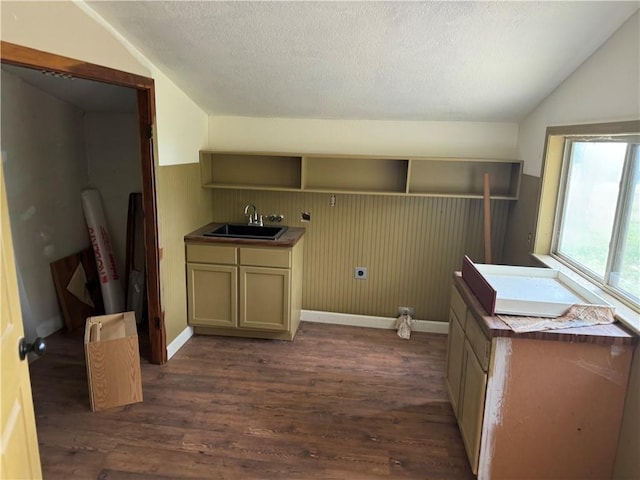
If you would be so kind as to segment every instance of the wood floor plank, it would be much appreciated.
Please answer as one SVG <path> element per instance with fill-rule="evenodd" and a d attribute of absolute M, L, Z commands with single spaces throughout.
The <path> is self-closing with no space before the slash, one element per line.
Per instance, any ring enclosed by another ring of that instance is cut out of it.
<path fill-rule="evenodd" d="M 151 474 L 138 473 L 108 469 L 104 469 L 98 474 L 97 480 L 176 480 L 176 478 L 157 474 L 149 475 Z"/>
<path fill-rule="evenodd" d="M 339 468 L 345 471 L 369 472 L 373 474 L 388 474 L 388 452 L 377 448 L 370 448 L 366 445 L 354 444 L 348 449 L 344 449 L 344 444 L 337 442 L 327 442 L 322 438 L 307 438 L 305 442 L 294 441 L 286 436 L 266 439 L 262 437 L 247 435 L 239 435 L 234 439 L 213 440 L 209 432 L 201 431 L 186 435 L 184 445 L 186 450 L 196 450 L 203 453 L 221 455 L 231 458 L 242 459 L 252 459 L 270 463 L 298 465 L 308 460 L 313 460 L 316 465 L 323 468 Z"/>
<path fill-rule="evenodd" d="M 302 323 L 294 342 L 205 336 L 194 336 L 166 365 L 158 366 L 141 362 L 144 402 L 94 413 L 90 411 L 82 337 L 60 333 L 48 338 L 48 354 L 30 366 L 44 479 L 90 478 L 105 479 L 348 479 L 473 479 L 444 384 L 446 336 L 414 332 L 409 342 L 398 338 L 393 331 L 308 323 Z"/>
<path fill-rule="evenodd" d="M 97 478 L 106 460 L 107 453 L 96 448 L 92 445 L 84 445 L 79 447 L 59 446 L 55 445 L 55 442 L 40 442 L 39 446 L 43 475 L 44 479 L 88 479 Z"/>

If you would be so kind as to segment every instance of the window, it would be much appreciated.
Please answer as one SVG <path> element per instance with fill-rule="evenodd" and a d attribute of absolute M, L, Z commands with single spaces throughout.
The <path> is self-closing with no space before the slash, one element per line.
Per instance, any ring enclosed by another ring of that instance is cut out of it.
<path fill-rule="evenodd" d="M 640 121 L 597 125 L 553 127 L 548 128 L 534 253 L 553 257 L 588 279 L 605 291 L 621 300 L 637 312 L 640 308 Z"/>
<path fill-rule="evenodd" d="M 624 136 L 613 141 L 609 139 L 566 139 L 565 144 L 565 155 L 553 243 L 552 253 L 604 286 L 608 287 L 637 304 L 640 300 L 640 201 L 638 144 L 628 140 Z"/>

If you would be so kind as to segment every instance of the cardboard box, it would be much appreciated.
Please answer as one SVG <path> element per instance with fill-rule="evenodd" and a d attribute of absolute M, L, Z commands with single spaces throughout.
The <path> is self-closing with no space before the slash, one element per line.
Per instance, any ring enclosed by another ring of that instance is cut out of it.
<path fill-rule="evenodd" d="M 116 314 L 91 317 L 87 318 L 85 326 L 85 353 L 91 408 L 93 412 L 142 401 L 142 394 L 139 349 L 134 311 Z"/>

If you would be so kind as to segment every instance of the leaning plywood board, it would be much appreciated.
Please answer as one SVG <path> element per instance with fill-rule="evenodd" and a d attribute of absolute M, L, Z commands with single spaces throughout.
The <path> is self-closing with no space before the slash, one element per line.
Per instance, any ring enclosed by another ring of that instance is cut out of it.
<path fill-rule="evenodd" d="M 50 266 L 53 281 L 64 322 L 68 331 L 76 330 L 84 326 L 86 318 L 97 314 L 101 314 L 104 310 L 94 255 L 92 247 L 52 262 Z"/>
<path fill-rule="evenodd" d="M 586 305 L 609 306 L 607 302 L 556 269 L 528 267 L 476 264 L 464 263 L 467 270 L 463 269 L 463 276 L 490 315 L 498 314 L 541 317 L 547 317 L 551 318 L 560 316 L 572 305 Z M 493 308 L 489 307 L 492 301 L 481 298 L 495 295 L 495 300 Z M 479 288 L 474 287 L 472 283 L 477 283 Z M 481 278 L 473 278 L 477 275 Z"/>

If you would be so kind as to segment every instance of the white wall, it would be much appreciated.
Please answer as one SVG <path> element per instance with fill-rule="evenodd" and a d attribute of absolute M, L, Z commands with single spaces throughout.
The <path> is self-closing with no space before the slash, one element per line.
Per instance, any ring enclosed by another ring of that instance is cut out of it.
<path fill-rule="evenodd" d="M 107 224 L 115 255 L 118 269 L 124 287 L 128 201 L 129 193 L 141 191 L 141 165 L 137 113 L 87 113 L 84 118 L 87 166 L 90 186 L 100 191 Z"/>
<path fill-rule="evenodd" d="M 207 145 L 208 127 L 208 116 L 160 71 L 143 56 L 125 39 L 84 3 L 80 1 L 32 2 L 12 2 L 3 0 L 0 4 L 1 27 L 0 38 L 4 41 L 153 78 L 155 83 L 156 127 L 154 140 L 156 165 L 174 165 L 198 162 L 200 149 Z M 170 312 L 180 312 L 176 318 L 166 317 L 166 324 L 186 324 L 186 308 L 184 304 L 168 305 L 173 301 L 169 291 L 176 286 L 171 281 L 184 277 L 184 265 L 170 264 L 164 258 L 160 263 L 161 302 L 163 310 Z M 173 243 L 187 233 L 172 230 L 170 213 L 158 208 L 158 239 L 160 248 Z M 161 186 L 157 186 L 158 206 L 168 202 L 174 193 Z"/>
<path fill-rule="evenodd" d="M 636 12 L 621 28 L 535 109 L 521 122 L 518 140 L 518 157 L 524 160 L 524 173 L 540 177 L 545 134 L 547 126 L 580 124 L 632 120 L 640 118 L 640 12 Z"/>
<path fill-rule="evenodd" d="M 403 155 L 514 159 L 516 154 L 518 127 L 515 123 L 385 121 L 301 119 L 209 116 L 209 148 L 224 150 L 254 150 L 308 153 L 330 153 L 388 155 Z"/>
<path fill-rule="evenodd" d="M 156 92 L 157 162 L 161 165 L 168 165 L 198 162 L 198 150 L 207 144 L 207 115 L 134 47 L 83 2 L 62 1 L 50 2 L 1 1 L 0 4 L 1 21 L 0 38 L 4 41 L 153 78 Z"/>
<path fill-rule="evenodd" d="M 88 182 L 88 173 L 84 155 L 83 112 L 26 83 L 13 74 L 3 71 L 1 79 L 1 144 L 17 269 L 20 282 L 21 302 L 26 338 L 46 335 L 63 326 L 48 263 L 89 247 L 89 242 L 80 200 L 80 193 Z"/>
<path fill-rule="evenodd" d="M 540 177 L 546 128 L 550 126 L 636 120 L 640 118 L 640 12 L 636 12 L 622 27 L 548 97 L 521 122 L 518 143 L 518 156 L 524 160 L 524 172 L 529 175 Z M 640 447 L 640 431 L 638 423 L 639 414 L 637 373 L 640 355 L 634 355 L 631 380 L 627 396 L 613 479 L 640 479 L 640 463 L 637 458 Z M 523 214 L 534 216 L 536 211 Z"/>
<path fill-rule="evenodd" d="M 82 1 L 75 4 L 89 17 L 95 22 L 97 27 L 106 31 L 114 38 L 148 70 L 147 76 L 153 78 L 155 83 L 156 121 L 155 149 L 157 153 L 156 163 L 162 166 L 195 163 L 199 162 L 199 150 L 206 146 L 208 138 L 208 119 L 206 114 L 160 70 L 141 54 L 132 44 L 88 6 Z M 161 241 L 165 232 L 159 231 Z M 91 51 L 92 55 L 98 52 Z M 90 60 L 95 63 L 100 62 Z"/>
<path fill-rule="evenodd" d="M 128 197 L 131 191 L 140 191 L 141 181 L 137 114 L 87 113 L 30 85 L 14 74 L 2 70 L 2 125 L 1 138 L 11 222 L 14 239 L 17 270 L 20 282 L 21 304 L 27 337 L 45 336 L 63 326 L 48 263 L 89 247 L 89 241 L 80 199 L 81 190 L 96 187 L 100 192 L 120 274 L 124 275 Z"/>

